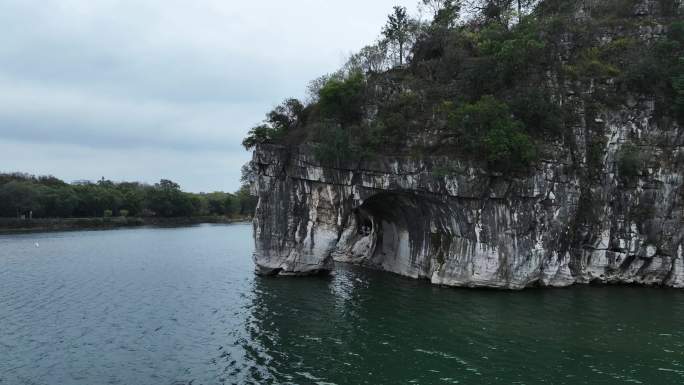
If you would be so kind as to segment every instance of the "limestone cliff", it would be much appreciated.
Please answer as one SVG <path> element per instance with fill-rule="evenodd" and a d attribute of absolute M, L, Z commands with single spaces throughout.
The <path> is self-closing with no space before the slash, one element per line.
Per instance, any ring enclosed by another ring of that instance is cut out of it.
<path fill-rule="evenodd" d="M 597 120 L 606 126 L 606 142 L 598 185 L 582 179 L 582 164 L 576 164 L 570 151 L 561 151 L 556 158 L 543 160 L 532 175 L 516 178 L 490 174 L 469 164 L 438 157 L 417 159 L 383 157 L 375 161 L 332 167 L 321 166 L 308 148 L 262 145 L 255 151 L 253 163 L 258 173 L 256 184 L 259 200 L 254 226 L 256 243 L 255 262 L 259 273 L 288 275 L 315 273 L 332 269 L 334 261 L 350 262 L 444 285 L 518 289 L 533 286 L 565 286 L 577 283 L 628 283 L 684 287 L 684 132 L 680 129 L 664 132 L 651 125 L 646 108 L 640 115 L 626 110 Z M 616 157 L 628 135 L 640 136 L 639 145 L 649 150 L 649 165 L 631 187 L 621 182 L 616 170 Z M 434 168 L 447 166 L 454 170 L 453 175 L 435 176 Z"/>
<path fill-rule="evenodd" d="M 618 70 L 600 63 L 578 42 L 581 32 L 559 34 L 555 64 L 540 63 L 549 70 L 532 73 L 522 90 L 535 82 L 547 89 L 553 102 L 573 115 L 564 122 L 563 135 L 542 141 L 539 158 L 523 172 L 497 172 L 473 155 L 458 154 L 458 144 L 439 134 L 440 127 L 429 110 L 423 127 L 418 119 L 407 119 L 415 127 L 402 139 L 406 146 L 448 148 L 447 152 L 378 151 L 374 156 L 332 160 L 317 156 L 316 144 L 306 140 L 277 144 L 263 140 L 255 148 L 252 165 L 255 176 L 254 191 L 260 197 L 254 222 L 256 248 L 254 259 L 259 274 L 302 275 L 331 271 L 335 261 L 353 263 L 443 285 L 516 289 L 535 286 L 566 286 L 578 283 L 639 284 L 684 288 L 684 128 L 664 111 L 657 92 L 627 92 L 614 81 Z M 601 26 L 590 40 L 599 47 L 615 47 L 636 41 L 645 46 L 665 35 L 667 27 L 656 20 L 634 22 L 627 27 L 611 22 Z M 370 128 L 377 115 L 377 100 L 390 100 L 393 87 L 406 95 L 405 83 L 370 87 L 377 95 L 364 100 L 363 112 Z M 414 90 L 424 65 L 414 65 L 410 94 L 417 98 L 428 93 Z M 630 173 L 619 165 L 629 152 L 639 152 Z M 590 73 L 578 81 L 577 71 Z M 515 94 L 500 96 L 514 101 Z"/>

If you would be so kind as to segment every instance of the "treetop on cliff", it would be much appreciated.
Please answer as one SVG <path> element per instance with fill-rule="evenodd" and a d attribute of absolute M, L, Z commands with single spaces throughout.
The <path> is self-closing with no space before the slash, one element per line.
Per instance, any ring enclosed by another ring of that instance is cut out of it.
<path fill-rule="evenodd" d="M 619 103 L 630 94 L 646 95 L 655 101 L 659 116 L 670 116 L 684 121 L 684 67 L 679 58 L 684 56 L 684 26 L 675 17 L 680 8 L 668 0 L 659 1 L 645 16 L 638 0 L 575 1 L 557 0 L 421 0 L 420 5 L 430 20 L 411 15 L 405 7 L 393 8 L 378 40 L 352 56 L 338 72 L 318 78 L 310 86 L 310 99 L 297 110 L 302 114 L 280 113 L 293 110 L 278 106 L 262 124 L 254 127 L 243 144 L 249 149 L 262 142 L 308 143 L 319 147 L 318 153 L 333 152 L 324 158 L 337 160 L 383 153 L 402 154 L 442 154 L 482 161 L 495 168 L 506 164 L 522 171 L 542 155 L 545 143 L 570 140 L 567 128 L 577 123 L 576 109 L 567 103 L 567 95 L 580 95 L 587 89 L 593 90 L 582 97 L 589 106 L 605 106 Z M 479 133 L 464 110 L 491 107 L 507 115 Z M 666 32 L 645 39 L 640 26 L 663 25 Z M 472 142 L 471 150 L 461 144 Z M 443 106 L 452 106 L 449 114 Z"/>

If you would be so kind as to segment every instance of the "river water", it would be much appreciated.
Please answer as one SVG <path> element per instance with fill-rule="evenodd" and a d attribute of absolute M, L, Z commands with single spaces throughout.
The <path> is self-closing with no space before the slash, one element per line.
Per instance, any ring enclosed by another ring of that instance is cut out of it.
<path fill-rule="evenodd" d="M 128 384 L 496 384 L 684 384 L 684 291 L 621 287 L 588 287 L 510 292 L 442 288 L 389 274 L 340 265 L 334 276 L 326 278 L 266 278 L 253 276 L 251 226 L 241 224 L 167 229 L 145 229 L 13 235 L 0 235 L 0 384 Z"/>

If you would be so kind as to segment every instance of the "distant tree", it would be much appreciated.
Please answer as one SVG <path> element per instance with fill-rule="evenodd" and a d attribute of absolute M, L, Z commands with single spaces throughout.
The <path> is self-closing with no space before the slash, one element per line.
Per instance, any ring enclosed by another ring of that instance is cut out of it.
<path fill-rule="evenodd" d="M 223 192 L 212 192 L 214 193 L 200 194 L 204 201 L 206 212 L 211 215 L 218 215 L 231 216 L 235 214 L 239 214 L 240 206 L 236 195 Z M 247 195 L 243 198 L 249 197 Z"/>
<path fill-rule="evenodd" d="M 255 147 L 259 144 L 263 143 L 268 142 L 274 139 L 276 132 L 269 126 L 265 124 L 260 124 L 250 129 L 248 133 L 246 138 L 242 142 L 243 147 L 247 150 L 250 150 Z"/>
<path fill-rule="evenodd" d="M 195 194 L 183 192 L 178 184 L 165 178 L 153 186 L 134 182 L 117 183 L 103 178 L 95 183 L 84 181 L 72 184 L 67 184 L 52 176 L 36 176 L 20 173 L 0 174 L 0 217 L 32 216 L 33 218 L 48 217 L 60 218 L 79 217 L 124 216 L 154 215 L 165 217 L 173 217 L 203 215 L 231 215 L 240 211 L 249 212 L 256 204 L 255 198 L 248 195 L 249 187 L 244 187 L 239 199 L 233 194 L 221 192 Z"/>
<path fill-rule="evenodd" d="M 67 183 L 51 175 L 46 175 L 48 176 L 39 176 L 37 179 L 40 184 L 45 186 L 56 187 L 60 187 L 67 186 Z"/>
<path fill-rule="evenodd" d="M 223 203 L 226 215 L 253 216 L 255 211 L 258 198 L 252 194 L 252 184 L 255 180 L 256 172 L 251 161 L 242 166 L 241 171 L 241 188 L 233 194 L 226 194 L 223 198 Z"/>
<path fill-rule="evenodd" d="M 207 208 L 209 214 L 216 215 L 224 215 L 228 214 L 226 207 L 226 193 L 215 192 L 209 194 L 203 195 L 206 200 Z"/>
<path fill-rule="evenodd" d="M 372 73 L 379 73 L 387 68 L 388 60 L 388 45 L 386 40 L 381 40 L 376 43 L 362 48 L 358 53 L 351 55 L 347 62 L 343 68 L 343 72 L 348 75 L 357 72 L 361 72 L 365 74 Z"/>
<path fill-rule="evenodd" d="M 234 194 L 226 194 L 223 205 L 224 207 L 224 214 L 230 216 L 236 213 L 238 209 L 238 205 L 237 198 Z"/>
<path fill-rule="evenodd" d="M 269 123 L 272 128 L 278 131 L 285 131 L 293 129 L 299 124 L 301 123 L 304 117 L 304 105 L 298 100 L 294 98 L 284 100 L 284 102 L 277 106 L 267 114 L 266 122 Z"/>
<path fill-rule="evenodd" d="M 357 72 L 344 79 L 332 78 L 319 90 L 319 107 L 324 117 L 335 120 L 340 123 L 346 124 L 358 121 L 362 116 L 363 94 L 365 82 L 362 74 Z"/>
<path fill-rule="evenodd" d="M 244 185 L 236 192 L 235 196 L 237 201 L 236 206 L 236 214 L 244 216 L 245 215 L 253 215 L 255 211 L 258 199 L 254 196 L 251 195 L 250 189 L 248 185 Z"/>
<path fill-rule="evenodd" d="M 114 187 L 115 183 L 110 180 L 108 180 L 103 177 L 96 183 L 100 186 L 110 188 Z"/>
<path fill-rule="evenodd" d="M 41 199 L 41 203 L 44 209 L 43 214 L 47 217 L 63 218 L 72 217 L 79 203 L 78 198 L 72 187 L 68 185 L 59 186 L 47 188 Z"/>
<path fill-rule="evenodd" d="M 508 26 L 511 19 L 511 15 L 517 14 L 518 18 L 518 22 L 520 22 L 526 11 L 534 7 L 540 0 L 466 0 L 469 10 L 474 13 L 484 17 L 486 21 L 495 21 L 503 25 Z"/>
<path fill-rule="evenodd" d="M 150 189 L 150 186 L 134 182 L 125 182 L 115 186 L 120 193 L 122 198 L 121 208 L 127 210 L 128 214 L 132 216 L 136 216 L 141 214 L 145 208 L 145 204 L 146 190 Z"/>
<path fill-rule="evenodd" d="M 17 216 L 26 215 L 32 212 L 38 212 L 41 208 L 39 201 L 40 192 L 38 186 L 30 182 L 14 180 L 0 186 L 0 210 L 3 216 Z"/>
<path fill-rule="evenodd" d="M 255 177 L 255 172 L 253 168 L 253 164 L 251 161 L 246 163 L 241 167 L 241 178 L 240 180 L 242 185 L 248 184 L 246 185 L 248 185 L 252 183 Z"/>
<path fill-rule="evenodd" d="M 164 190 L 180 190 L 180 185 L 170 180 L 165 179 L 161 179 L 159 183 L 155 184 L 155 187 Z"/>
<path fill-rule="evenodd" d="M 180 190 L 180 186 L 176 183 L 169 180 L 163 179 L 148 191 L 148 202 L 149 208 L 159 216 L 164 217 L 173 217 L 188 216 L 192 215 L 194 211 L 193 202 L 190 194 L 185 193 Z"/>
<path fill-rule="evenodd" d="M 298 99 L 290 98 L 285 101 L 266 114 L 266 118 L 263 123 L 252 128 L 242 143 L 246 150 L 250 150 L 258 144 L 268 142 L 278 138 L 287 132 L 302 124 L 304 119 L 304 106 Z"/>
<path fill-rule="evenodd" d="M 416 24 L 410 18 L 405 7 L 395 6 L 392 13 L 388 15 L 388 19 L 386 24 L 382 31 L 382 33 L 389 43 L 393 45 L 398 56 L 399 60 L 399 65 L 403 65 L 405 55 L 407 51 L 412 35 L 415 30 Z"/>
<path fill-rule="evenodd" d="M 449 2 L 451 1 L 447 0 L 421 0 L 421 1 L 418 6 L 422 8 L 422 9 L 426 9 L 431 13 L 433 17 L 436 17 L 440 10 L 444 7 L 444 3 Z"/>
<path fill-rule="evenodd" d="M 513 0 L 487 0 L 475 2 L 479 4 L 474 7 L 480 11 L 479 13 L 484 17 L 486 21 L 494 21 L 506 26 L 509 26 L 510 14 L 510 9 L 513 3 Z"/>
<path fill-rule="evenodd" d="M 102 216 L 102 214 L 104 209 L 98 187 L 91 183 L 82 183 L 84 184 L 75 185 L 74 188 L 78 198 L 78 205 L 75 211 L 75 216 L 88 217 L 93 217 Z"/>
<path fill-rule="evenodd" d="M 453 27 L 458 19 L 461 8 L 461 0 L 421 0 L 421 4 L 431 12 L 433 17 L 433 24 L 440 27 L 450 28 Z"/>
<path fill-rule="evenodd" d="M 123 200 L 120 192 L 114 189 L 114 185 L 103 185 L 88 183 L 90 184 L 82 184 L 73 186 L 75 192 L 78 198 L 78 205 L 74 213 L 79 216 L 90 217 L 102 217 L 105 210 L 111 210 L 117 214 Z"/>
<path fill-rule="evenodd" d="M 35 176 L 27 173 L 13 172 L 15 173 L 4 173 L 0 174 L 0 185 L 2 185 L 12 181 L 24 181 L 33 182 L 36 180 Z"/>
<path fill-rule="evenodd" d="M 180 216 L 201 216 L 208 215 L 209 213 L 208 201 L 205 195 L 201 194 L 183 193 L 185 199 L 184 200 L 189 202 L 189 206 L 182 208 L 188 211 L 184 213 L 178 215 Z"/>
<path fill-rule="evenodd" d="M 318 77 L 310 81 L 307 85 L 306 89 L 307 97 L 306 101 L 310 104 L 314 104 L 318 102 L 321 88 L 330 80 L 334 78 L 338 78 L 339 79 L 343 78 L 342 72 L 340 71 L 333 74 L 326 74 Z"/>

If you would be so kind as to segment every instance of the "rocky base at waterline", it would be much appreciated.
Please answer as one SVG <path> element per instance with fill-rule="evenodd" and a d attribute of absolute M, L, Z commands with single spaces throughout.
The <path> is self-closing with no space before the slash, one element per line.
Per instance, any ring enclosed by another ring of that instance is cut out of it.
<path fill-rule="evenodd" d="M 572 166 L 569 151 L 558 150 L 558 158 L 545 161 L 530 176 L 514 177 L 491 174 L 466 162 L 437 157 L 420 159 L 381 157 L 374 161 L 326 167 L 316 161 L 312 151 L 305 146 L 294 147 L 262 145 L 254 152 L 253 166 L 257 174 L 255 186 L 259 201 L 254 223 L 256 246 L 254 260 L 259 274 L 306 275 L 332 270 L 335 260 L 376 268 L 409 277 L 427 279 L 438 285 L 516 289 L 535 286 L 560 287 L 580 283 L 635 284 L 684 288 L 684 187 L 684 161 L 666 152 L 681 148 L 682 135 L 668 149 L 653 147 L 654 158 L 660 166 L 652 168 L 628 185 L 619 181 L 613 170 L 623 137 L 632 129 L 642 129 L 645 136 L 650 128 L 608 122 L 610 136 L 599 184 L 590 184 L 580 176 L 581 167 Z M 433 171 L 439 167 L 453 170 L 451 175 L 439 176 Z M 653 135 L 668 135 L 663 132 L 649 131 Z M 669 164 L 661 159 L 679 159 Z"/>
<path fill-rule="evenodd" d="M 158 218 L 146 217 L 121 217 L 99 218 L 57 218 L 37 219 L 25 220 L 27 219 L 0 218 L 0 233 L 37 232 L 57 231 L 124 228 L 146 226 L 173 227 L 209 223 L 231 223 L 249 221 L 252 217 L 241 217 L 231 218 L 220 216 L 202 216 L 200 217 Z"/>

